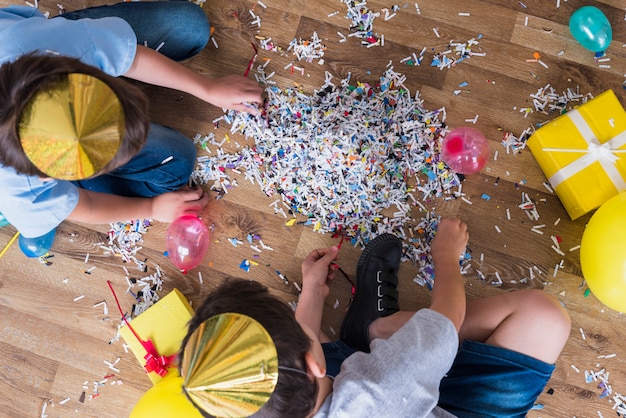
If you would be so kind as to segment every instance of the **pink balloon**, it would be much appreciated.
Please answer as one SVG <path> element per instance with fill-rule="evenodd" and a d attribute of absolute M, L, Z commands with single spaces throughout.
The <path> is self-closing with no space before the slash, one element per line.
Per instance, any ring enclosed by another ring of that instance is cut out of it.
<path fill-rule="evenodd" d="M 489 157 L 489 145 L 487 140 L 480 131 L 469 127 L 462 127 L 454 129 L 448 133 L 443 141 L 441 155 L 443 161 L 454 171 L 461 174 L 472 174 L 478 172 L 483 169 L 487 162 Z"/>
<path fill-rule="evenodd" d="M 176 219 L 175 221 L 171 223 L 167 230 L 166 240 L 168 256 L 174 265 L 184 273 L 200 264 L 209 247 L 210 237 L 210 233 L 207 227 L 197 216 L 186 215 Z"/>

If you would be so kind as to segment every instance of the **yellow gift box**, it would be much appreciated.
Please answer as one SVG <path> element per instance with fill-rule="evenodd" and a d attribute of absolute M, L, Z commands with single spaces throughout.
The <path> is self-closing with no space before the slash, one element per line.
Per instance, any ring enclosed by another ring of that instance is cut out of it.
<path fill-rule="evenodd" d="M 181 292 L 175 289 L 169 293 L 130 322 L 131 326 L 142 340 L 151 340 L 160 356 L 176 355 L 187 332 L 188 324 L 192 317 L 193 311 L 189 303 Z M 128 327 L 124 326 L 120 328 L 119 332 L 143 368 L 145 364 L 146 350 Z M 152 372 L 147 374 L 154 386 L 163 378 L 156 373 Z"/>
<path fill-rule="evenodd" d="M 626 190 L 626 112 L 612 90 L 608 90 L 576 108 L 546 124 L 536 131 L 527 142 L 528 146 L 565 208 L 571 219 L 575 219 L 596 208 L 621 191 Z"/>

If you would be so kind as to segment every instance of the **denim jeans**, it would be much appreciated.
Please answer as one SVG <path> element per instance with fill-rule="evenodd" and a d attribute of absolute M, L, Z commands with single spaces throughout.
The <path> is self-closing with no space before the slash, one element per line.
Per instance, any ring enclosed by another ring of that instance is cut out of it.
<path fill-rule="evenodd" d="M 86 18 L 96 19 L 104 17 L 120 17 L 129 23 L 136 35 L 138 44 L 154 49 L 158 49 L 160 53 L 176 61 L 180 61 L 189 58 L 202 50 L 208 42 L 210 37 L 210 27 L 208 19 L 203 9 L 187 0 L 172 1 L 150 1 L 126 2 L 109 5 L 88 8 L 81 10 L 65 13 L 57 17 L 74 20 Z"/>
<path fill-rule="evenodd" d="M 326 375 L 334 379 L 339 374 L 341 366 L 344 360 L 357 351 L 343 342 L 341 339 L 326 343 L 322 343 L 322 347 L 326 363 Z"/>
<path fill-rule="evenodd" d="M 150 129 L 145 146 L 125 165 L 109 173 L 94 178 L 72 182 L 81 188 L 106 193 L 125 196 L 151 197 L 177 190 L 187 183 L 196 161 L 196 147 L 191 139 L 172 129 L 155 124 L 150 124 Z"/>
<path fill-rule="evenodd" d="M 148 1 L 119 3 L 112 5 L 93 7 L 66 13 L 55 18 L 62 18 L 76 20 L 86 18 L 95 19 L 114 16 L 121 18 L 128 22 L 137 36 L 138 43 L 158 50 L 162 54 L 176 61 L 184 60 L 196 54 L 206 46 L 210 36 L 210 25 L 204 10 L 198 6 L 186 0 L 175 1 Z M 142 150 L 123 166 L 109 173 L 90 179 L 73 182 L 79 187 L 90 190 L 125 196 L 153 197 L 163 193 L 177 190 L 188 182 L 189 177 L 195 165 L 196 149 L 192 141 L 187 137 L 172 129 L 151 123 L 146 143 Z"/>
<path fill-rule="evenodd" d="M 554 370 L 555 366 L 511 350 L 472 341 L 464 341 L 449 372 L 441 381 L 439 406 L 461 418 L 484 418 L 488 417 L 507 418 L 524 418 L 549 380 Z"/>

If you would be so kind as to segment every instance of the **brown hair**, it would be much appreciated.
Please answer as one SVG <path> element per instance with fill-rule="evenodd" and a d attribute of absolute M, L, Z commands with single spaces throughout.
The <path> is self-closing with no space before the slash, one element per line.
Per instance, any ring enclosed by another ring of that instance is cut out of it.
<path fill-rule="evenodd" d="M 121 79 L 108 75 L 97 68 L 85 64 L 77 59 L 68 57 L 30 53 L 25 55 L 10 63 L 5 63 L 0 66 L 0 164 L 12 167 L 19 173 L 47 177 L 28 158 L 24 153 L 19 136 L 19 122 L 26 105 L 34 94 L 49 89 L 70 73 L 78 73 L 93 76 L 106 83 L 118 97 L 123 108 L 125 116 L 125 132 L 118 151 L 114 157 L 98 174 L 109 172 L 127 163 L 145 144 L 149 126 L 148 100 L 144 93 L 137 87 Z"/>
<path fill-rule="evenodd" d="M 183 341 L 180 357 L 190 336 L 199 325 L 212 316 L 229 312 L 244 314 L 253 318 L 265 328 L 273 340 L 277 350 L 279 366 L 306 371 L 305 354 L 311 347 L 311 340 L 296 321 L 294 313 L 289 306 L 276 297 L 270 294 L 265 286 L 257 282 L 243 279 L 229 278 L 208 295 L 196 312 L 189 324 L 189 330 Z M 253 417 L 287 417 L 291 418 L 307 416 L 314 409 L 318 388 L 315 378 L 291 370 L 279 369 L 278 381 L 273 393 L 268 401 Z M 211 416 L 204 412 L 200 411 L 205 416 Z"/>

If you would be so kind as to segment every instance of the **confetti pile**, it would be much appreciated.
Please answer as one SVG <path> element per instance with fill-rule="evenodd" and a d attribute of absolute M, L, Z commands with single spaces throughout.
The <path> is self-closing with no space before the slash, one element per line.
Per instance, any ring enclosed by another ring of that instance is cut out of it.
<path fill-rule="evenodd" d="M 583 104 L 593 97 L 590 93 L 586 94 L 581 94 L 578 86 L 575 90 L 570 88 L 563 92 L 559 95 L 553 87 L 549 83 L 543 87 L 539 88 L 536 93 L 529 95 L 533 100 L 535 111 L 550 115 L 556 113 L 563 114 L 572 109 L 572 104 L 577 105 Z"/>
<path fill-rule="evenodd" d="M 323 57 L 326 48 L 319 38 L 316 32 L 314 32 L 310 40 L 297 39 L 293 39 L 286 50 L 291 51 L 299 62 L 301 60 L 308 62 L 313 62 L 315 59 L 320 65 L 324 63 Z"/>
<path fill-rule="evenodd" d="M 124 263 L 134 262 L 138 270 L 143 273 L 147 273 L 148 269 L 147 263 L 147 259 L 138 258 L 137 254 L 142 248 L 143 236 L 152 225 L 151 219 L 138 219 L 125 222 L 110 223 L 110 228 L 107 235 L 109 239 L 107 245 L 99 245 L 105 254 L 111 254 L 120 257 Z M 163 273 L 157 264 L 155 273 L 149 274 L 140 278 L 132 277 L 128 269 L 124 265 L 125 279 L 128 286 L 126 293 L 131 295 L 136 301 L 131 310 L 131 318 L 140 314 L 159 300 L 159 296 L 157 292 L 162 290 L 162 282 Z"/>
<path fill-rule="evenodd" d="M 131 317 L 136 317 L 142 313 L 157 302 L 159 301 L 160 297 L 157 292 L 162 291 L 163 279 L 163 275 L 158 265 L 156 272 L 147 276 L 138 279 L 125 276 L 128 286 L 126 293 L 131 294 L 137 303 L 132 304 Z M 134 291 L 132 290 L 136 285 L 139 290 Z"/>
<path fill-rule="evenodd" d="M 246 113 L 229 112 L 222 119 L 231 125 L 231 133 L 240 133 L 255 140 L 253 146 L 243 147 L 233 155 L 218 149 L 216 154 L 200 157 L 192 179 L 202 185 L 212 182 L 211 188 L 225 194 L 236 182 L 230 178 L 227 169 L 243 174 L 245 179 L 259 185 L 267 196 L 278 196 L 290 211 L 307 217 L 300 224 L 311 225 L 315 231 L 350 237 L 353 245 L 364 245 L 372 238 L 386 232 L 395 234 L 407 240 L 405 251 L 406 258 L 427 265 L 428 241 L 421 240 L 437 227 L 430 214 L 416 223 L 411 217 L 411 208 L 417 205 L 422 212 L 428 212 L 423 202 L 460 190 L 460 180 L 439 158 L 439 140 L 447 132 L 444 109 L 429 111 L 424 109 L 418 95 L 413 98 L 403 84 L 404 78 L 390 66 L 375 87 L 360 82 L 353 86 L 348 78 L 335 85 L 327 73 L 325 84 L 310 96 L 295 88 L 282 90 L 272 85 L 266 89 L 268 101 L 260 116 L 253 117 Z M 212 154 L 206 144 L 221 145 L 213 135 L 195 138 L 207 152 Z M 279 206 L 274 201 L 275 212 Z"/>
<path fill-rule="evenodd" d="M 522 107 L 518 110 L 526 117 L 534 111 L 539 112 L 545 115 L 553 116 L 556 112 L 558 116 L 564 114 L 574 107 L 585 103 L 594 96 L 591 93 L 581 94 L 577 85 L 576 89 L 569 88 L 560 94 L 548 83 L 543 87 L 539 88 L 536 92 L 529 95 L 532 99 L 533 107 Z"/>
<path fill-rule="evenodd" d="M 380 38 L 373 32 L 373 23 L 376 17 L 380 16 L 380 13 L 374 12 L 367 7 L 367 2 L 363 1 L 357 2 L 353 0 L 343 0 L 347 7 L 347 11 L 346 18 L 350 20 L 351 22 L 350 30 L 352 31 L 352 35 L 362 39 L 362 45 L 376 45 L 380 43 Z"/>
<path fill-rule="evenodd" d="M 150 226 L 152 221 L 148 219 L 140 219 L 124 222 L 110 223 L 110 228 L 107 235 L 109 239 L 108 245 L 101 245 L 101 249 L 108 253 L 121 257 L 124 262 L 135 262 L 139 270 L 146 271 L 145 260 L 141 260 L 137 258 L 137 252 L 143 248 L 139 246 L 143 241 L 143 234 L 146 233 Z"/>

